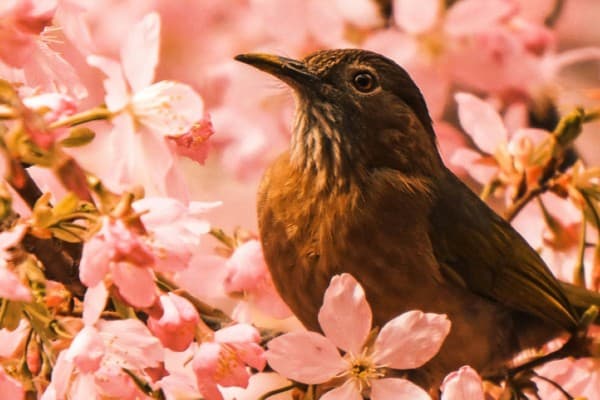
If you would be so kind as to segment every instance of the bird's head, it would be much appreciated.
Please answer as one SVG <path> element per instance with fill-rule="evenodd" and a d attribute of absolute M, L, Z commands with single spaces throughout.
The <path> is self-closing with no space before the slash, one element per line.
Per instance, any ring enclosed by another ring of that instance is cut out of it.
<path fill-rule="evenodd" d="M 436 146 L 435 136 L 425 102 L 420 91 L 404 69 L 388 58 L 372 52 L 354 49 L 318 51 L 300 61 L 268 54 L 244 54 L 236 56 L 236 60 L 249 64 L 282 80 L 295 91 L 297 102 L 297 112 L 291 149 L 291 161 L 300 168 L 325 173 L 333 179 L 349 178 L 379 168 L 389 168 L 398 170 L 405 174 L 425 176 L 438 173 L 442 164 Z"/>

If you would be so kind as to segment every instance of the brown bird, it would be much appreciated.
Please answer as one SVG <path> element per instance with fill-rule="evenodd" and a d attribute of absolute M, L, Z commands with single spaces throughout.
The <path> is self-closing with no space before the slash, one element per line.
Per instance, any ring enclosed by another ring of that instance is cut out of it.
<path fill-rule="evenodd" d="M 267 54 L 243 54 L 235 58 L 275 76 L 293 88 L 298 103 L 290 149 L 281 155 L 265 173 L 258 193 L 258 219 L 264 254 L 276 286 L 284 300 L 307 328 L 318 331 L 317 314 L 331 277 L 342 272 L 351 273 L 364 287 L 378 326 L 403 312 L 413 309 L 447 314 L 452 323 L 452 329 L 439 354 L 423 367 L 411 374 L 414 381 L 435 392 L 444 375 L 467 363 L 482 372 L 499 372 L 520 349 L 540 345 L 561 332 L 575 332 L 579 316 L 540 257 L 515 230 L 484 203 L 444 165 L 437 149 L 435 135 L 425 102 L 418 88 L 404 69 L 389 59 L 368 51 L 348 49 L 316 52 L 299 61 Z"/>

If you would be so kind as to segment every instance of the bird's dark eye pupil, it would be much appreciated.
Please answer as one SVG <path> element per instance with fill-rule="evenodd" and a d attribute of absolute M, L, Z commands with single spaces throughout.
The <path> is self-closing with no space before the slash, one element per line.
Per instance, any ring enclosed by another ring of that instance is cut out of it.
<path fill-rule="evenodd" d="M 371 73 L 367 72 L 359 72 L 354 76 L 353 81 L 354 85 L 359 91 L 366 92 L 373 90 L 375 87 L 375 79 Z"/>

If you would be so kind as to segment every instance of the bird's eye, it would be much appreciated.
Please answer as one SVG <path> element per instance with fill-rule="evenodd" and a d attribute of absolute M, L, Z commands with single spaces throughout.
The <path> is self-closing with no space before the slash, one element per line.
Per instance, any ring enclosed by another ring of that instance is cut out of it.
<path fill-rule="evenodd" d="M 375 78 L 370 72 L 362 71 L 356 74 L 353 79 L 353 84 L 356 89 L 362 92 L 366 93 L 372 91 L 377 87 L 377 83 Z"/>

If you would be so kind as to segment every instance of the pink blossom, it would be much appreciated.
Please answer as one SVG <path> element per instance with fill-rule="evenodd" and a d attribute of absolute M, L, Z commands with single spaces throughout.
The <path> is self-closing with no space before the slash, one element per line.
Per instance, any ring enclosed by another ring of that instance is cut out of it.
<path fill-rule="evenodd" d="M 14 400 L 25 400 L 25 390 L 22 383 L 14 378 L 7 374 L 4 369 L 0 367 L 0 392 L 4 398 Z"/>
<path fill-rule="evenodd" d="M 594 399 L 600 397 L 600 360 L 592 358 L 585 358 L 579 359 L 567 358 L 561 360 L 551 361 L 536 369 L 537 374 L 555 382 L 575 398 L 583 398 Z M 535 380 L 539 390 L 539 396 L 545 400 L 561 400 L 565 398 L 564 394 L 558 390 L 552 385 L 545 381 L 540 379 Z"/>
<path fill-rule="evenodd" d="M 156 298 L 156 290 L 152 268 L 155 262 L 155 258 L 152 251 L 141 236 L 129 228 L 120 220 L 113 220 L 105 216 L 102 221 L 102 227 L 84 246 L 80 267 L 80 279 L 87 287 L 93 287 L 104 282 L 109 278 L 114 283 L 122 297 L 131 304 L 138 307 L 148 307 L 153 304 Z"/>
<path fill-rule="evenodd" d="M 450 329 L 450 324 L 445 315 L 409 311 L 391 320 L 384 325 L 372 345 L 365 344 L 371 330 L 372 314 L 362 287 L 351 275 L 345 273 L 333 277 L 324 297 L 323 305 L 319 312 L 318 319 L 325 336 L 314 332 L 296 332 L 288 333 L 271 340 L 268 345 L 267 359 L 272 368 L 290 379 L 309 384 L 323 383 L 335 378 L 344 378 L 345 382 L 324 395 L 323 400 L 360 399 L 362 391 L 370 387 L 370 397 L 374 400 L 405 398 L 418 399 L 429 399 L 429 395 L 422 389 L 407 380 L 399 378 L 385 378 L 384 368 L 411 369 L 419 367 L 433 357 L 439 350 Z M 346 352 L 343 357 L 338 348 Z"/>
<path fill-rule="evenodd" d="M 187 268 L 192 257 L 198 250 L 202 237 L 210 231 L 210 225 L 205 218 L 208 211 L 220 205 L 218 202 L 191 202 L 187 205 L 173 198 L 161 197 L 147 197 L 133 203 L 133 208 L 141 214 L 141 220 L 145 227 L 150 233 L 147 242 L 150 246 L 155 256 L 155 268 L 160 271 L 167 272 L 181 271 Z"/>
<path fill-rule="evenodd" d="M 261 370 L 265 367 L 266 361 L 262 347 L 258 344 L 260 340 L 260 334 L 255 328 L 246 324 L 237 324 L 215 332 L 213 341 L 203 342 L 196 351 L 192 363 L 192 367 L 196 376 L 198 387 L 204 398 L 208 400 L 222 400 L 223 397 L 217 385 L 226 387 L 233 386 L 247 387 L 250 375 L 245 365 Z"/>
<path fill-rule="evenodd" d="M 147 323 L 150 330 L 161 342 L 165 347 L 175 351 L 183 351 L 190 345 L 194 338 L 196 327 L 200 319 L 196 310 L 192 304 L 187 300 L 173 293 L 169 293 L 161 296 L 159 299 L 163 314 L 158 317 L 150 316 Z"/>
<path fill-rule="evenodd" d="M 227 292 L 232 293 L 243 293 L 245 299 L 255 305 L 262 311 L 277 318 L 284 318 L 292 315 L 290 310 L 278 294 L 275 288 L 262 253 L 262 248 L 258 240 L 250 240 L 237 247 L 226 263 L 227 275 L 224 282 L 224 287 Z"/>
<path fill-rule="evenodd" d="M 152 84 L 159 58 L 160 16 L 156 13 L 150 13 L 134 26 L 125 39 L 120 51 L 121 64 L 111 59 L 98 56 L 88 56 L 88 63 L 102 70 L 107 77 L 104 81 L 106 93 L 105 101 L 109 110 L 115 114 L 113 120 L 114 128 L 111 135 L 115 169 L 111 177 L 118 177 L 114 185 L 142 184 L 149 194 L 168 194 L 187 201 L 187 189 L 180 172 L 175 164 L 175 158 L 166 141 L 170 137 L 177 137 L 187 133 L 204 118 L 204 107 L 202 99 L 190 86 L 170 81 L 162 81 Z"/>
<path fill-rule="evenodd" d="M 461 399 L 476 400 L 483 400 L 485 399 L 483 386 L 481 378 L 474 369 L 468 366 L 463 366 L 458 370 L 453 372 L 446 376 L 441 386 L 442 394 L 441 400 L 457 400 Z"/>
<path fill-rule="evenodd" d="M 86 326 L 78 334 L 69 348 L 60 353 L 52 373 L 51 383 L 42 396 L 42 400 L 57 400 L 67 398 L 90 398 L 90 396 L 117 398 L 131 400 L 145 398 L 132 380 L 122 369 L 125 368 L 145 379 L 144 369 L 157 366 L 163 359 L 163 350 L 158 341 L 139 320 L 128 319 L 113 321 L 99 321 L 96 327 Z"/>
<path fill-rule="evenodd" d="M 457 149 L 452 158 L 452 162 L 465 168 L 472 177 L 484 185 L 494 178 L 500 179 L 504 184 L 517 186 L 525 173 L 527 183 L 534 183 L 541 173 L 541 160 L 534 159 L 534 152 L 535 146 L 540 144 L 550 133 L 541 129 L 523 128 L 518 129 L 514 132 L 508 132 L 500 115 L 491 105 L 468 93 L 457 93 L 455 97 L 458 104 L 458 114 L 461 125 L 482 153 L 467 148 Z"/>

